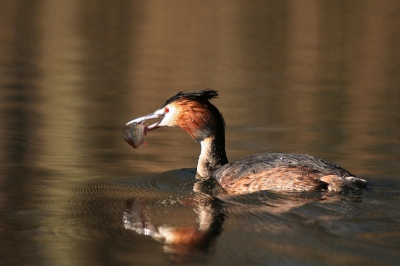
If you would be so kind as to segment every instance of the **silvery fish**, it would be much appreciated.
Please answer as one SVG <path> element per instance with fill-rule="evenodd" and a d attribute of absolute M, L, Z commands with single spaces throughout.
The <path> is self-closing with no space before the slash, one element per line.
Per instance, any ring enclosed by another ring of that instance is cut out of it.
<path fill-rule="evenodd" d="M 134 148 L 138 148 L 141 144 L 147 145 L 147 144 L 144 140 L 145 132 L 145 128 L 144 121 L 143 121 L 139 123 L 134 123 L 129 127 L 124 127 L 122 130 L 123 135 L 126 142 Z"/>

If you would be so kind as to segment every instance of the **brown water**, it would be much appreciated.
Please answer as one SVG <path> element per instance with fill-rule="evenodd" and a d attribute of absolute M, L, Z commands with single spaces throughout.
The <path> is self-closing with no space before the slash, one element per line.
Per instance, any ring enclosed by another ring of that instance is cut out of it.
<path fill-rule="evenodd" d="M 0 6 L 0 265 L 161 265 L 175 263 L 218 265 L 394 265 L 400 260 L 400 16 L 400 1 L 308 1 L 4 1 Z M 155 111 L 168 97 L 181 90 L 197 90 L 206 88 L 218 90 L 221 97 L 213 102 L 224 115 L 227 125 L 227 152 L 230 162 L 250 153 L 270 151 L 306 153 L 331 161 L 368 180 L 370 189 L 361 193 L 326 194 L 261 193 L 231 198 L 212 198 L 201 192 L 202 187 L 193 180 L 200 146 L 180 129 L 164 128 L 150 133 L 145 140 L 150 144 L 134 150 L 123 141 L 121 129 L 128 120 Z M 160 229 L 172 231 L 172 227 L 185 228 L 195 233 L 204 232 L 202 245 L 167 246 L 153 239 Z"/>

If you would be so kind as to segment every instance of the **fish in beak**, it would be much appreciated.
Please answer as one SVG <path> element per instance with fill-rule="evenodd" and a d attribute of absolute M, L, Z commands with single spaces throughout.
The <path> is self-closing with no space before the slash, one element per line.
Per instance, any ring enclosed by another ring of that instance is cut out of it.
<path fill-rule="evenodd" d="M 141 144 L 148 145 L 144 142 L 144 138 L 149 131 L 156 129 L 160 127 L 159 125 L 162 120 L 161 120 L 150 125 L 145 125 L 145 122 L 148 120 L 164 118 L 164 114 L 162 110 L 158 110 L 151 114 L 134 119 L 126 123 L 126 127 L 123 128 L 122 131 L 125 141 L 134 148 L 138 148 Z"/>

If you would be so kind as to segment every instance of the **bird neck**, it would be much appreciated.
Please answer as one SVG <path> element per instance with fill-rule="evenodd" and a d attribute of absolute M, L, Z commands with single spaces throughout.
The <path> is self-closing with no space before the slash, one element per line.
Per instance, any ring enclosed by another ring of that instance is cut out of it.
<path fill-rule="evenodd" d="M 200 177 L 205 178 L 210 177 L 212 172 L 224 165 L 228 163 L 228 160 L 226 156 L 225 147 L 225 138 L 224 134 L 221 136 L 216 135 L 212 135 L 206 138 L 201 141 L 201 151 L 198 162 L 197 168 L 197 172 Z"/>

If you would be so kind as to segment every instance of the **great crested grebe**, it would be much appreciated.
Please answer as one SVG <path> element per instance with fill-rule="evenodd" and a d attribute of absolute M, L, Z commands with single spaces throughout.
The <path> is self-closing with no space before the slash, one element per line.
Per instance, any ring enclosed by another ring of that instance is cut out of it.
<path fill-rule="evenodd" d="M 180 92 L 170 98 L 157 110 L 153 113 L 130 121 L 127 125 L 143 122 L 150 119 L 161 119 L 161 121 L 146 126 L 145 133 L 163 126 L 179 127 L 186 131 L 195 141 L 201 143 L 201 151 L 197 166 L 198 178 L 203 179 L 214 178 L 224 191 L 229 194 L 244 194 L 263 190 L 284 191 L 340 191 L 350 189 L 361 189 L 366 188 L 366 180 L 360 179 L 346 170 L 336 165 L 315 157 L 303 154 L 290 154 L 270 152 L 249 155 L 229 164 L 225 149 L 225 122 L 219 110 L 208 101 L 218 96 L 217 91 L 208 89 L 194 92 Z"/>

